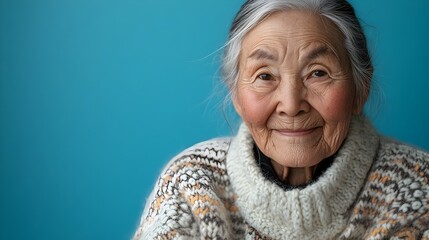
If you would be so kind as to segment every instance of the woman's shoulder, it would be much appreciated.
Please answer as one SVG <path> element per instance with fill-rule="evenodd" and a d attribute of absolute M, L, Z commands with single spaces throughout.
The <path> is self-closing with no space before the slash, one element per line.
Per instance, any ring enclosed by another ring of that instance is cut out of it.
<path fill-rule="evenodd" d="M 377 158 L 370 173 L 369 178 L 370 182 L 381 188 L 384 187 L 391 193 L 404 194 L 406 195 L 398 198 L 404 201 L 409 197 L 410 202 L 416 202 L 416 198 L 422 199 L 422 203 L 425 208 L 429 207 L 426 203 L 423 204 L 429 196 L 429 153 L 416 147 L 387 138 L 382 138 Z M 420 194 L 415 194 L 416 190 Z M 416 206 L 420 205 L 415 203 Z"/>
<path fill-rule="evenodd" d="M 203 156 L 207 158 L 218 158 L 219 154 L 224 155 L 221 153 L 225 153 L 228 151 L 231 140 L 231 138 L 229 137 L 218 137 L 220 138 L 215 138 L 194 144 L 194 145 L 184 150 L 175 157 L 176 158 L 180 158 L 180 157 L 192 155 Z"/>
<path fill-rule="evenodd" d="M 416 147 L 394 140 L 382 136 L 376 161 L 374 162 L 373 171 L 383 173 L 383 175 L 388 174 L 390 178 L 395 181 L 402 181 L 406 179 L 411 179 L 425 184 L 423 185 L 429 186 L 429 153 Z"/>
<path fill-rule="evenodd" d="M 394 140 L 386 137 L 382 137 L 379 151 L 378 158 L 383 161 L 389 161 L 393 164 L 394 163 L 402 162 L 411 164 L 414 166 L 409 166 L 415 168 L 415 164 L 422 164 L 429 167 L 429 153 L 426 151 L 417 147 Z"/>
<path fill-rule="evenodd" d="M 212 161 L 216 162 L 219 161 L 223 161 L 229 148 L 231 138 L 227 137 L 221 138 L 215 138 L 201 142 L 197 143 L 186 149 L 181 152 L 171 159 L 167 166 L 170 167 L 181 163 L 182 162 L 189 162 Z"/>
<path fill-rule="evenodd" d="M 161 179 L 168 178 L 177 178 L 184 179 L 191 176 L 198 177 L 216 174 L 217 173 L 223 173 L 225 170 L 225 160 L 230 143 L 231 138 L 226 137 L 222 138 L 216 138 L 198 143 L 184 150 L 170 160 L 166 165 L 160 176 Z"/>
<path fill-rule="evenodd" d="M 225 168 L 225 162 L 226 154 L 229 148 L 230 138 L 217 138 L 210 140 L 198 143 L 186 149 L 171 159 L 162 172 L 152 192 L 147 201 L 140 225 L 135 235 L 135 239 L 169 239 L 173 238 L 182 239 L 180 234 L 185 233 L 189 238 L 196 237 L 199 233 L 197 229 L 197 225 L 211 219 L 213 216 L 207 217 L 209 213 L 214 213 L 212 209 L 223 204 L 218 201 L 219 198 L 225 199 L 229 196 L 228 179 Z M 180 227 L 180 231 L 175 230 Z"/>
<path fill-rule="evenodd" d="M 427 229 L 427 222 L 429 222 L 429 154 L 423 150 L 417 148 L 406 144 L 382 137 L 380 143 L 377 157 L 368 176 L 364 187 L 355 205 L 351 220 L 356 225 L 362 225 L 366 229 L 368 233 L 376 235 L 382 232 L 394 235 L 404 233 L 401 231 L 411 231 L 412 234 L 416 233 L 420 233 Z"/>

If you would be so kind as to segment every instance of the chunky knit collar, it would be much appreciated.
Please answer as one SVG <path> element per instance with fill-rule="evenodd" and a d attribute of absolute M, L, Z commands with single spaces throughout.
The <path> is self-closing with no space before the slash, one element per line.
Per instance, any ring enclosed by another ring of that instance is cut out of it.
<path fill-rule="evenodd" d="M 286 191 L 276 184 L 266 179 L 263 175 L 260 168 L 256 163 L 253 152 L 253 146 L 254 142 L 247 127 L 242 124 L 237 135 L 232 141 L 227 157 L 226 164 L 231 183 L 237 195 L 237 204 L 242 215 L 250 225 L 263 234 L 276 239 L 332 239 L 344 228 L 347 214 L 364 183 L 367 174 L 375 157 L 379 142 L 378 135 L 369 122 L 363 117 L 353 117 L 348 136 L 336 156 L 333 163 L 318 180 L 302 189 L 294 189 Z"/>
<path fill-rule="evenodd" d="M 291 190 L 297 188 L 302 189 L 311 184 L 315 181 L 317 181 L 320 176 L 325 172 L 328 167 L 330 167 L 335 157 L 335 154 L 321 161 L 316 168 L 314 173 L 313 180 L 309 183 L 305 183 L 301 185 L 295 186 L 290 185 L 282 181 L 276 174 L 270 158 L 260 151 L 260 150 L 255 143 L 253 147 L 254 156 L 257 164 L 261 169 L 263 176 L 268 180 L 275 183 L 281 187 L 285 190 Z"/>

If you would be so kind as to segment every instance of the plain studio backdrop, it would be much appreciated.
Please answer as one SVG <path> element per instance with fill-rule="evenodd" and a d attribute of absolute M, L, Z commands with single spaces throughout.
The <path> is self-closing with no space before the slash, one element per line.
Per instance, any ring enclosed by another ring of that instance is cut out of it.
<path fill-rule="evenodd" d="M 37 0 L 1 0 L 0 8 L 0 239 L 129 239 L 136 228 L 145 202 L 162 168 L 169 159 L 185 148 L 205 139 L 233 134 L 222 112 L 223 91 L 218 87 L 220 80 L 219 73 L 220 49 L 225 41 L 229 26 L 242 1 L 220 0 L 213 1 L 133 0 Z M 380 132 L 429 151 L 428 97 L 429 81 L 429 28 L 428 1 L 354 0 L 353 4 L 364 23 L 374 61 L 375 71 L 374 83 L 379 86 L 371 108 L 366 110 Z M 228 113 L 232 128 L 237 125 Z"/>

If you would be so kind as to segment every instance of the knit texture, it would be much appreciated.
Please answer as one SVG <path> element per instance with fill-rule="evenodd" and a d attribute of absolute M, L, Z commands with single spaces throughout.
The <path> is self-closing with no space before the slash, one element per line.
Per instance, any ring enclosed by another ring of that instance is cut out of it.
<path fill-rule="evenodd" d="M 286 190 L 264 177 L 254 158 L 253 149 L 253 140 L 246 126 L 242 124 L 236 137 L 216 139 L 198 144 L 186 150 L 173 159 L 164 170 L 147 202 L 140 224 L 133 239 L 425 239 L 429 240 L 429 154 L 406 145 L 388 140 L 379 136 L 367 120 L 362 117 L 356 117 L 352 121 L 348 136 L 337 154 L 332 164 L 317 181 L 301 189 Z"/>

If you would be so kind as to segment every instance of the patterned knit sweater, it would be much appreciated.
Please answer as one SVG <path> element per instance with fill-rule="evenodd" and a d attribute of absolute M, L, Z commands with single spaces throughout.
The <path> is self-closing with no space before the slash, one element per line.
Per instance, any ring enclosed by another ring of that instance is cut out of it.
<path fill-rule="evenodd" d="M 243 123 L 235 138 L 216 139 L 198 144 L 186 150 L 173 159 L 167 166 L 160 177 L 148 201 L 134 239 L 424 239 L 429 240 L 429 154 L 406 145 L 394 142 L 379 136 L 368 121 L 362 117 L 356 117 L 352 122 L 348 136 L 337 154 L 331 166 L 314 182 L 302 189 L 285 190 L 265 177 L 255 160 L 253 152 L 253 140 L 247 128 Z"/>

